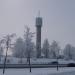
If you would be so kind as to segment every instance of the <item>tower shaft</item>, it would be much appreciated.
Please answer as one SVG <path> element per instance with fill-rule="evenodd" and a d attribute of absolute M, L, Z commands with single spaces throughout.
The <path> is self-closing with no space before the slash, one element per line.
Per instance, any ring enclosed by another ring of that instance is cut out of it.
<path fill-rule="evenodd" d="M 36 46 L 37 54 L 37 58 L 41 57 L 41 26 L 37 26 L 36 31 L 37 29 L 37 33 L 36 42 Z"/>

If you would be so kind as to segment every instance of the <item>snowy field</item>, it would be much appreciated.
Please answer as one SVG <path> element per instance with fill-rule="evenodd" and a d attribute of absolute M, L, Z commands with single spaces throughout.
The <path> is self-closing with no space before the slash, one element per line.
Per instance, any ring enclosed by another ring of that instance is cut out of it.
<path fill-rule="evenodd" d="M 75 68 L 59 68 L 59 71 L 56 70 L 56 68 L 33 68 L 31 73 L 30 74 L 29 69 L 7 69 L 5 70 L 5 74 L 4 75 L 71 75 L 75 75 Z M 0 69 L 0 75 L 3 75 L 2 73 L 2 71 L 4 70 Z"/>

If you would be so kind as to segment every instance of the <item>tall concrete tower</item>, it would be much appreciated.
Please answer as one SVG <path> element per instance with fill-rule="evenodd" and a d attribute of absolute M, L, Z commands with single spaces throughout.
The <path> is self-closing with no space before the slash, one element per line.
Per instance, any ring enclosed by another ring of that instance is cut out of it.
<path fill-rule="evenodd" d="M 37 58 L 40 58 L 41 54 L 41 33 L 42 21 L 42 17 L 38 16 L 40 17 L 36 17 L 36 46 L 37 54 Z"/>

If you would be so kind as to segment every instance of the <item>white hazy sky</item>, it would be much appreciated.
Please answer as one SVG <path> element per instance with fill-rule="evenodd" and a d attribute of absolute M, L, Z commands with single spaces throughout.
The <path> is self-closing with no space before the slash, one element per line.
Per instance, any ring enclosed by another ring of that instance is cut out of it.
<path fill-rule="evenodd" d="M 0 38 L 4 35 L 5 35 L 9 33 L 12 34 L 10 33 L 15 33 L 19 36 L 23 36 L 24 26 L 24 25 L 28 25 L 31 29 L 31 31 L 36 32 L 35 21 L 36 16 L 38 16 L 38 11 L 40 10 L 42 18 L 43 18 L 42 34 L 42 43 L 45 38 L 48 38 L 50 43 L 54 40 L 58 41 L 61 46 L 62 47 L 63 47 L 68 43 L 73 44 L 71 45 L 75 46 L 75 0 L 0 0 Z"/>

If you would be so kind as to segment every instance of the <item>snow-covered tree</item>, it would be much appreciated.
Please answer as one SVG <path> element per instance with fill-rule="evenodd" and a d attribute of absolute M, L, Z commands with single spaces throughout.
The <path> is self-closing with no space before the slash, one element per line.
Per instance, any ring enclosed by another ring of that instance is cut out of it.
<path fill-rule="evenodd" d="M 72 46 L 72 50 L 71 51 L 72 55 L 72 59 L 75 60 L 75 47 Z"/>
<path fill-rule="evenodd" d="M 4 44 L 5 44 L 6 49 L 6 53 L 4 61 L 3 74 L 5 73 L 6 62 L 7 60 L 8 51 L 11 46 L 11 39 L 17 34 L 13 34 L 9 35 L 10 34 L 6 35 L 7 36 L 3 37 L 3 39 L 2 39 Z"/>
<path fill-rule="evenodd" d="M 59 54 L 60 47 L 56 41 L 53 41 L 50 47 L 50 52 L 52 53 L 50 53 L 52 58 L 56 58 L 60 55 Z"/>
<path fill-rule="evenodd" d="M 2 54 L 3 56 L 3 48 L 2 43 L 3 45 L 3 40 L 1 38 L 0 43 L 0 61 L 1 59 Z"/>
<path fill-rule="evenodd" d="M 47 58 L 49 57 L 49 49 L 50 45 L 49 44 L 48 39 L 45 39 L 43 45 L 42 51 L 46 59 Z"/>
<path fill-rule="evenodd" d="M 75 54 L 75 47 L 74 47 L 69 44 L 67 44 L 64 49 L 64 55 L 65 59 L 73 59 Z"/>
<path fill-rule="evenodd" d="M 25 50 L 27 51 L 25 51 L 27 59 L 28 62 L 28 58 L 32 56 L 34 52 L 33 53 L 34 47 L 34 45 L 32 41 L 33 35 L 35 33 L 30 32 L 30 28 L 26 26 L 25 29 L 24 34 L 24 38 L 25 42 L 24 40 L 25 44 Z"/>
<path fill-rule="evenodd" d="M 13 52 L 13 56 L 21 58 L 25 57 L 24 54 L 25 47 L 24 44 L 23 39 L 19 37 L 16 41 L 14 47 Z"/>
<path fill-rule="evenodd" d="M 3 47 L 0 47 L 0 59 L 1 61 L 1 57 L 3 54 Z"/>

